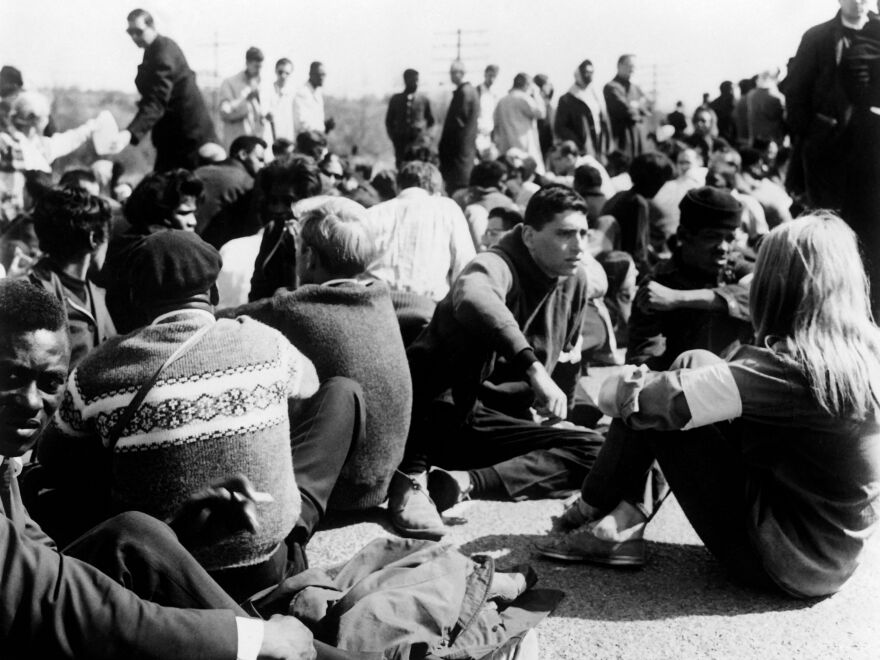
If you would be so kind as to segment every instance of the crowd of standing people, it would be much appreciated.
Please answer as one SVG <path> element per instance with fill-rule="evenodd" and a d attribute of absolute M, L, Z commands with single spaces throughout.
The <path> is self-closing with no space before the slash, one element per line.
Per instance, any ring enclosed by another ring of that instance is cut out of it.
<path fill-rule="evenodd" d="M 142 8 L 127 15 L 127 33 L 144 55 L 135 80 L 140 97 L 134 119 L 122 130 L 100 116 L 68 131 L 55 129 L 47 100 L 11 65 L 0 70 L 0 511 L 0 632 L 14 657 L 358 658 L 363 657 L 536 657 L 530 621 L 508 606 L 535 584 L 531 568 L 500 569 L 437 543 L 449 531 L 442 513 L 465 499 L 574 498 L 535 552 L 551 559 L 631 567 L 645 564 L 644 530 L 670 492 L 731 579 L 793 598 L 834 594 L 849 579 L 877 522 L 880 493 L 880 298 L 880 19 L 866 0 L 839 0 L 837 16 L 807 31 L 784 76 L 772 69 L 705 95 L 689 119 L 681 102 L 665 117 L 635 80 L 636 55 L 620 55 L 613 79 L 600 86 L 591 59 L 576 64 L 572 86 L 557 99 L 548 76 L 517 73 L 503 94 L 500 67 L 489 64 L 475 87 L 462 61 L 451 63 L 452 97 L 443 115 L 420 90 L 418 70 L 403 71 L 403 90 L 390 97 L 384 124 L 396 161 L 387 169 L 327 148 L 336 121 L 324 110 L 325 65 L 312 61 L 303 87 L 291 87 L 292 60 L 278 59 L 271 87 L 262 84 L 263 51 L 247 48 L 244 69 L 220 85 L 218 133 L 185 55 Z M 308 563 L 308 542 L 330 512 L 363 512 L 382 505 L 399 538 L 372 542 L 333 579 Z M 157 152 L 152 172 L 126 186 L 111 158 L 149 134 Z M 52 163 L 91 139 L 105 158 L 92 168 L 68 170 L 55 182 Z M 591 364 L 618 366 L 593 401 L 577 385 Z"/>

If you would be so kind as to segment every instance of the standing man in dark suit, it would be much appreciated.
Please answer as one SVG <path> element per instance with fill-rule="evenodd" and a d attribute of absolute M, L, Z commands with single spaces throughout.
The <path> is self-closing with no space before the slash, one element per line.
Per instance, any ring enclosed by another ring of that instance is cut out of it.
<path fill-rule="evenodd" d="M 154 26 L 153 17 L 145 10 L 135 9 L 128 16 L 127 32 L 137 47 L 144 49 L 143 63 L 138 67 L 135 84 L 142 97 L 138 103 L 138 112 L 126 130 L 121 132 L 114 147 L 120 150 L 129 144 L 137 145 L 149 131 L 157 153 L 154 171 L 161 172 L 176 168 L 195 169 L 199 164 L 199 149 L 207 143 L 218 143 L 216 132 L 203 98 L 197 86 L 195 73 L 191 70 L 179 46 L 171 39 L 159 34 Z"/>
<path fill-rule="evenodd" d="M 140 513 L 123 514 L 93 529 L 62 552 L 29 516 L 19 490 L 20 457 L 33 447 L 40 432 L 62 400 L 70 353 L 64 308 L 51 294 L 23 280 L 0 282 L 0 572 L 0 631 L 4 658 L 104 658 L 133 657 L 158 660 L 169 657 L 242 659 L 273 658 L 311 660 L 316 657 L 310 631 L 293 617 L 277 616 L 265 622 L 251 618 L 211 579 L 176 538 L 174 525 L 185 520 L 190 523 L 204 514 L 221 524 L 254 525 L 253 491 L 244 479 L 230 479 L 220 487 L 203 491 L 189 501 L 189 516 L 177 516 L 170 526 Z M 323 646 L 327 658 L 344 657 Z M 211 522 L 200 533 L 210 533 Z"/>
<path fill-rule="evenodd" d="M 474 166 L 476 150 L 477 121 L 479 116 L 480 102 L 475 88 L 468 82 L 464 81 L 465 73 L 464 65 L 459 59 L 452 63 L 450 70 L 450 80 L 456 88 L 447 112 L 442 133 L 438 147 L 440 170 L 444 180 L 448 194 L 468 185 L 471 171 Z"/>
<path fill-rule="evenodd" d="M 634 159 L 644 151 L 645 139 L 645 128 L 644 121 L 648 114 L 648 98 L 637 84 L 631 79 L 635 69 L 635 55 L 625 54 L 618 59 L 617 74 L 604 88 L 604 95 L 616 149 L 622 151 Z"/>
<path fill-rule="evenodd" d="M 840 12 L 831 20 L 811 28 L 805 33 L 795 56 L 790 63 L 788 76 L 783 82 L 788 122 L 794 138 L 794 153 L 798 155 L 789 174 L 789 186 L 799 176 L 803 176 L 803 191 L 808 207 L 837 209 L 859 237 L 872 290 L 872 304 L 875 315 L 880 313 L 880 18 L 869 10 L 873 4 L 864 0 L 839 0 Z"/>
<path fill-rule="evenodd" d="M 424 139 L 428 130 L 434 125 L 434 119 L 428 98 L 423 94 L 417 92 L 419 80 L 419 72 L 413 69 L 406 69 L 403 74 L 403 78 L 405 87 L 404 91 L 394 95 L 390 99 L 385 121 L 385 124 L 389 137 L 394 145 L 397 169 L 401 167 L 404 155 L 407 147 Z"/>

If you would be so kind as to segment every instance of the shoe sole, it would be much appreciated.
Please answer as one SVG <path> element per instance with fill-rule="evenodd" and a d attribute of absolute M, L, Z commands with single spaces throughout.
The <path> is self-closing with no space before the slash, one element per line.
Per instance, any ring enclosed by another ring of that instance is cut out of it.
<path fill-rule="evenodd" d="M 645 557 L 629 556 L 619 556 L 613 557 L 574 555 L 568 554 L 550 549 L 535 548 L 536 552 L 545 557 L 562 561 L 574 563 L 589 563 L 608 566 L 623 567 L 642 567 L 645 563 Z"/>
<path fill-rule="evenodd" d="M 396 532 L 401 536 L 407 538 L 411 538 L 423 540 L 432 540 L 436 541 L 442 539 L 448 531 L 444 528 L 443 530 L 425 529 L 409 529 L 403 528 L 393 525 Z"/>
<path fill-rule="evenodd" d="M 444 512 L 460 502 L 460 497 L 461 491 L 456 480 L 447 471 L 437 468 L 428 473 L 428 483 L 427 485 L 428 493 L 440 513 Z"/>

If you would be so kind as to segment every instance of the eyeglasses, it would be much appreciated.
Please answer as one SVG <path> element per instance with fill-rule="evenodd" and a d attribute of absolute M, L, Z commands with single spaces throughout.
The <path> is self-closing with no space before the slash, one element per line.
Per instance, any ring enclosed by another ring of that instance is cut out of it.
<path fill-rule="evenodd" d="M 137 28 L 128 28 L 125 32 L 131 36 L 136 36 L 138 37 L 143 35 L 144 31 L 143 29 Z"/>

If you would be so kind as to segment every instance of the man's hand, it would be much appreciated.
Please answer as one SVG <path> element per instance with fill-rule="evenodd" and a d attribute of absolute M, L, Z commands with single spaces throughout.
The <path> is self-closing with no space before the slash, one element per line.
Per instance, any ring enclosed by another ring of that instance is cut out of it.
<path fill-rule="evenodd" d="M 272 501 L 270 494 L 256 492 L 247 478 L 242 475 L 236 475 L 192 494 L 168 523 L 176 533 L 181 543 L 188 547 L 196 543 L 208 545 L 243 530 L 255 533 L 259 526 L 255 503 Z"/>
<path fill-rule="evenodd" d="M 532 389 L 535 394 L 535 407 L 540 414 L 565 420 L 568 411 L 567 398 L 565 394 L 552 379 L 543 366 L 539 362 L 535 362 L 527 369 L 527 375 Z"/>
<path fill-rule="evenodd" d="M 660 284 L 655 281 L 651 281 L 646 285 L 647 295 L 642 302 L 644 310 L 655 312 L 663 312 L 672 311 L 680 307 L 679 291 Z"/>
<path fill-rule="evenodd" d="M 259 660 L 314 660 L 317 656 L 313 642 L 313 636 L 308 628 L 292 616 L 274 615 L 269 620 L 264 622 L 264 629 L 263 642 L 258 656 Z"/>

